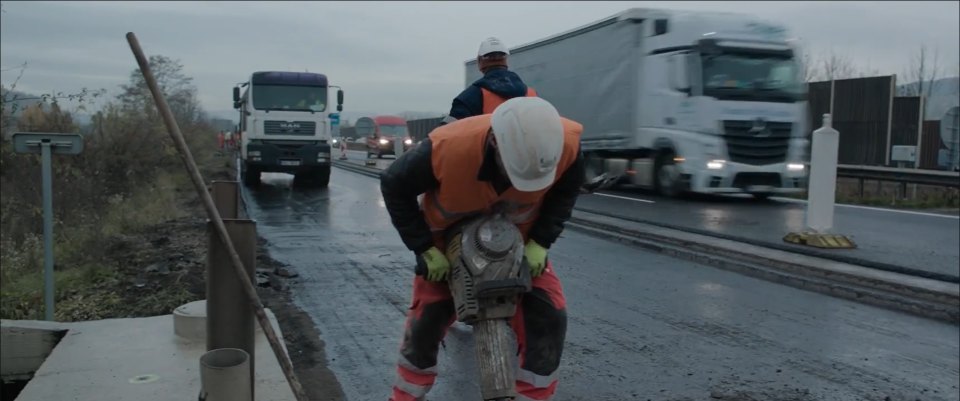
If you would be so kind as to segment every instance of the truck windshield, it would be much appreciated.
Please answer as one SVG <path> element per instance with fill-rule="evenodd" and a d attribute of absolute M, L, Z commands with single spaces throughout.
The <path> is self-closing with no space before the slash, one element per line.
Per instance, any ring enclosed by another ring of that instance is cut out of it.
<path fill-rule="evenodd" d="M 381 136 L 392 137 L 403 137 L 407 135 L 407 129 L 406 125 L 379 125 L 379 133 Z"/>
<path fill-rule="evenodd" d="M 327 100 L 327 87 L 296 86 L 274 85 L 253 85 L 253 107 L 258 110 L 273 110 L 306 111 L 320 112 L 325 111 Z"/>
<path fill-rule="evenodd" d="M 723 100 L 749 100 L 762 101 L 766 100 L 790 102 L 799 100 L 803 93 L 803 86 L 799 80 L 795 59 L 765 55 L 735 54 L 721 54 L 719 55 L 704 55 L 702 62 L 704 95 Z"/>

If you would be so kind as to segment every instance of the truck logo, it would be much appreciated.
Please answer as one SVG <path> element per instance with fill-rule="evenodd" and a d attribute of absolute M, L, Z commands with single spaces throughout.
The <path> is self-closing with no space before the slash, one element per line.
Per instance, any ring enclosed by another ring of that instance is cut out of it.
<path fill-rule="evenodd" d="M 300 128 L 300 124 L 296 123 L 279 123 L 280 127 L 286 129 L 295 129 Z"/>
<path fill-rule="evenodd" d="M 761 138 L 769 137 L 771 135 L 771 131 L 767 127 L 766 121 L 762 118 L 757 118 L 753 123 L 752 128 L 748 132 L 752 134 L 756 137 Z"/>

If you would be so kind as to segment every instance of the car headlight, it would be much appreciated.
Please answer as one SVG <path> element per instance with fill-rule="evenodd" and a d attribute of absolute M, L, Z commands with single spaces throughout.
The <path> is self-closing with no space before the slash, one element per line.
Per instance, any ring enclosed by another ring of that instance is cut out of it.
<path fill-rule="evenodd" d="M 332 139 L 332 143 L 335 144 L 337 144 L 339 142 L 338 139 Z"/>
<path fill-rule="evenodd" d="M 719 160 L 710 160 L 707 164 L 707 168 L 712 170 L 716 170 L 723 169 L 723 168 L 725 164 L 725 160 L 721 160 L 717 159 Z"/>
<path fill-rule="evenodd" d="M 412 139 L 407 139 L 403 142 L 405 143 L 403 144 L 410 145 L 413 143 Z"/>
<path fill-rule="evenodd" d="M 386 139 L 380 139 L 379 142 L 381 145 L 385 145 L 389 143 L 390 142 Z"/>
<path fill-rule="evenodd" d="M 804 170 L 805 166 L 803 164 L 797 163 L 788 163 L 787 167 L 789 171 L 800 171 Z"/>
<path fill-rule="evenodd" d="M 261 152 L 259 151 L 249 151 L 248 154 L 248 156 L 253 157 L 257 157 L 261 156 Z"/>

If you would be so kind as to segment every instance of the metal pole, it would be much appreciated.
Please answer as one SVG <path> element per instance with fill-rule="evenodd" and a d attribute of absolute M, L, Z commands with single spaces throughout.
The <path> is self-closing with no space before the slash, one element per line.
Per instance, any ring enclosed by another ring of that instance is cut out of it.
<path fill-rule="evenodd" d="M 44 279 L 45 289 L 44 293 L 45 303 L 45 320 L 50 321 L 54 321 L 54 265 L 53 242 L 53 218 L 52 195 L 52 159 L 51 155 L 52 151 L 50 142 L 41 142 L 42 174 L 42 190 L 44 215 L 43 219 L 44 241 Z"/>
<path fill-rule="evenodd" d="M 239 212 L 240 210 L 240 199 L 238 182 L 234 181 L 211 181 L 211 193 L 216 207 L 222 218 L 229 219 L 235 219 L 240 218 Z"/>
<path fill-rule="evenodd" d="M 232 348 L 244 350 L 249 357 L 250 394 L 254 394 L 255 372 L 255 325 L 254 314 L 248 303 L 237 302 L 244 297 L 242 284 L 233 271 L 227 251 L 218 237 L 213 223 L 208 221 L 207 227 L 209 248 L 207 266 L 206 300 L 207 318 L 207 335 L 206 342 L 208 351 L 223 348 Z M 229 232 L 234 248 L 238 250 L 244 263 L 246 276 L 251 281 L 254 277 L 257 239 L 255 223 L 251 220 L 224 219 L 223 223 Z M 252 401 L 252 398 L 242 401 Z"/>
<path fill-rule="evenodd" d="M 247 300 L 253 308 L 259 323 L 286 378 L 297 401 L 307 401 L 307 396 L 294 370 L 293 366 L 267 316 L 252 281 L 247 277 L 244 265 L 232 243 L 226 228 L 205 186 L 204 181 L 165 98 L 159 88 L 145 56 L 134 33 L 128 32 L 126 37 L 163 120 L 185 166 L 208 215 L 225 247 L 233 265 L 234 273 L 240 280 Z"/>

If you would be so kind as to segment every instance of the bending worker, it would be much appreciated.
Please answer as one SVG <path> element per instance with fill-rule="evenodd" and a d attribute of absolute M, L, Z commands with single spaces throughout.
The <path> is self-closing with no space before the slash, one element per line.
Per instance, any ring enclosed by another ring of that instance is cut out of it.
<path fill-rule="evenodd" d="M 491 36 L 482 42 L 478 52 L 477 63 L 479 70 L 485 75 L 476 81 L 464 90 L 453 100 L 451 109 L 447 117 L 443 119 L 442 124 L 478 115 L 492 113 L 494 109 L 505 101 L 515 97 L 536 96 L 536 92 L 527 86 L 516 73 L 508 70 L 507 59 L 509 55 L 509 50 L 500 40 Z"/>
<path fill-rule="evenodd" d="M 398 377 L 392 393 L 391 401 L 423 400 L 436 379 L 438 346 L 455 318 L 454 303 L 446 280 L 451 264 L 445 257 L 443 231 L 464 217 L 503 206 L 522 233 L 525 243 L 525 255 L 531 270 L 533 290 L 523 296 L 511 325 L 518 338 L 520 365 L 516 385 L 519 400 L 549 400 L 556 390 L 558 369 L 564 343 L 567 321 L 564 297 L 559 279 L 547 257 L 547 251 L 560 235 L 576 201 L 584 178 L 584 164 L 579 145 L 582 125 L 561 117 L 553 106 L 542 98 L 522 97 L 506 101 L 492 113 L 464 119 L 436 128 L 419 146 L 403 155 L 381 173 L 381 189 L 387 210 L 405 245 L 417 255 L 418 265 L 413 284 L 412 304 L 407 318 L 397 370 Z"/>

